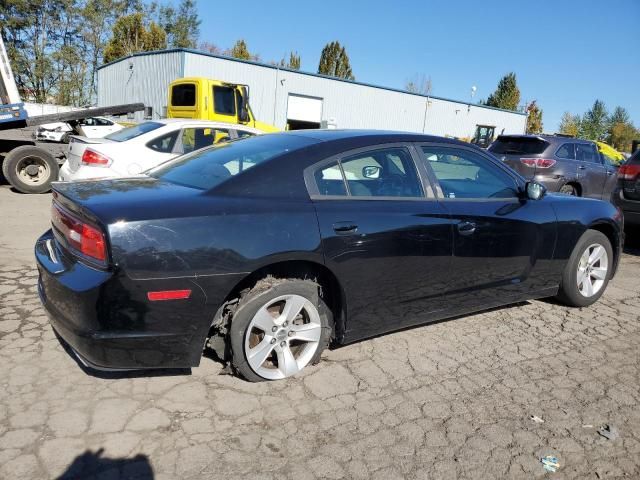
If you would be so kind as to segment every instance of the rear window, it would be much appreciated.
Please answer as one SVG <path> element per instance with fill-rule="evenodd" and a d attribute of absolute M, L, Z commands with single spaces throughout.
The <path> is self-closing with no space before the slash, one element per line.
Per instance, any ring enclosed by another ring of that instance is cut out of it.
<path fill-rule="evenodd" d="M 228 179 L 254 166 L 291 151 L 316 143 L 316 140 L 290 135 L 274 134 L 276 135 L 263 135 L 216 145 L 190 154 L 181 156 L 147 172 L 152 177 L 166 181 L 190 187 L 206 190 L 213 188 Z"/>
<path fill-rule="evenodd" d="M 195 106 L 196 102 L 196 84 L 180 84 L 178 85 L 174 85 L 172 88 L 171 100 L 172 106 Z"/>
<path fill-rule="evenodd" d="M 537 138 L 519 137 L 498 137 L 498 139 L 490 146 L 488 150 L 495 154 L 515 155 L 542 154 L 549 144 L 548 142 Z"/>
<path fill-rule="evenodd" d="M 145 122 L 140 124 L 120 130 L 105 136 L 108 139 L 117 142 L 121 142 L 129 140 L 137 137 L 157 129 L 163 126 L 163 124 L 158 122 Z"/>

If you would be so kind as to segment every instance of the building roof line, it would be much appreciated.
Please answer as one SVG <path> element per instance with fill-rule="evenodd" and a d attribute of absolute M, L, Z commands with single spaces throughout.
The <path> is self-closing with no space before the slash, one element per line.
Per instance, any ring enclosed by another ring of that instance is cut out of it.
<path fill-rule="evenodd" d="M 485 109 L 489 109 L 518 115 L 527 116 L 526 112 L 521 112 L 505 109 L 442 97 L 434 95 L 411 92 L 401 89 L 340 78 L 317 73 L 307 72 L 250 60 L 246 60 L 202 51 L 194 49 L 180 48 L 170 48 L 172 49 L 157 50 L 145 52 L 138 52 L 112 61 L 98 67 L 99 70 L 134 57 L 174 53 L 187 53 L 220 59 L 234 62 L 241 63 L 308 76 L 346 83 L 358 86 L 362 86 L 421 97 L 429 99 L 433 99 L 455 103 Z"/>

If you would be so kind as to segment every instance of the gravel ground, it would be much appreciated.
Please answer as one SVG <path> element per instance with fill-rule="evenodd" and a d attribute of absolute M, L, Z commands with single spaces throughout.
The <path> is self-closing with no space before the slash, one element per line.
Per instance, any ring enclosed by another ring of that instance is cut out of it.
<path fill-rule="evenodd" d="M 557 456 L 560 466 L 554 478 L 638 478 L 640 474 L 640 281 L 640 250 L 627 249 L 619 273 L 600 302 L 590 308 L 573 310 L 548 301 L 534 301 L 392 334 L 324 353 L 322 363 L 287 381 L 253 384 L 222 373 L 222 366 L 206 357 L 193 371 L 95 376 L 81 369 L 56 338 L 39 303 L 36 290 L 37 273 L 30 252 L 36 237 L 47 228 L 50 196 L 18 195 L 5 186 L 0 187 L 0 207 L 3 211 L 0 244 L 0 478 L 192 478 L 223 479 L 410 478 L 539 478 L 547 475 L 539 459 L 546 455 Z M 617 427 L 618 438 L 610 440 L 597 433 L 604 423 Z M 533 414 L 545 422 L 530 419 Z"/>

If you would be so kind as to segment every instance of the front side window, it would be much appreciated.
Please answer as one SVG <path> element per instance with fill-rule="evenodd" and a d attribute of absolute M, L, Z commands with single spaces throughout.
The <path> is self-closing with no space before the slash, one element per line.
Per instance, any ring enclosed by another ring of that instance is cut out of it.
<path fill-rule="evenodd" d="M 316 171 L 314 175 L 320 195 L 331 195 L 361 197 L 423 197 L 423 192 L 412 157 L 406 148 L 387 148 L 373 151 L 369 151 L 344 158 Z"/>
<path fill-rule="evenodd" d="M 517 196 L 516 182 L 508 174 L 485 158 L 477 153 L 462 149 L 439 147 L 430 147 L 426 146 L 422 148 L 427 165 L 432 171 L 439 183 L 445 198 L 454 199 L 470 199 L 511 198 Z"/>
<path fill-rule="evenodd" d="M 232 87 L 213 86 L 214 107 L 215 113 L 226 115 L 235 115 L 236 111 L 235 98 L 235 91 Z"/>
<path fill-rule="evenodd" d="M 584 162 L 594 163 L 598 162 L 598 157 L 597 159 L 596 151 L 594 146 L 590 144 L 576 144 L 576 159 L 580 161 L 586 161 Z"/>
<path fill-rule="evenodd" d="M 200 127 L 190 127 L 182 130 L 181 138 L 182 142 L 182 153 L 189 153 L 212 145 L 218 143 L 229 140 L 229 131 L 225 129 L 219 129 Z"/>
<path fill-rule="evenodd" d="M 558 158 L 574 160 L 575 159 L 574 144 L 572 143 L 566 143 L 562 145 L 561 145 L 559 149 L 557 150 L 556 155 Z"/>
<path fill-rule="evenodd" d="M 180 84 L 172 86 L 171 100 L 172 106 L 182 106 L 186 107 L 195 106 L 196 102 L 196 84 Z"/>

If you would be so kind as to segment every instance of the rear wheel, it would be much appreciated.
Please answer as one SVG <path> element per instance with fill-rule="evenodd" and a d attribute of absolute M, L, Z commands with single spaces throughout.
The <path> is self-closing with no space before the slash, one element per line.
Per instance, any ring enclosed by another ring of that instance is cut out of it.
<path fill-rule="evenodd" d="M 23 193 L 43 193 L 49 191 L 51 187 L 51 182 L 57 179 L 59 170 L 57 162 L 53 156 L 48 152 L 40 148 L 34 146 L 25 145 L 16 148 L 10 151 L 4 159 L 2 167 L 3 175 L 12 186 Z"/>
<path fill-rule="evenodd" d="M 600 232 L 593 230 L 587 230 L 581 237 L 573 251 L 563 273 L 562 282 L 557 298 L 569 306 L 584 307 L 593 304 L 602 296 L 610 279 L 614 258 L 611 244 L 608 238 Z"/>
<path fill-rule="evenodd" d="M 570 184 L 565 184 L 560 188 L 559 192 L 574 196 L 578 196 L 578 192 L 575 186 Z"/>
<path fill-rule="evenodd" d="M 277 380 L 293 376 L 307 366 L 318 362 L 321 354 L 328 344 L 331 335 L 332 315 L 320 294 L 320 286 L 311 280 L 288 279 L 277 279 L 270 277 L 259 282 L 250 290 L 243 294 L 232 316 L 229 337 L 232 353 L 232 362 L 234 369 L 249 381 Z"/>

